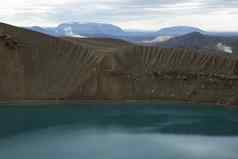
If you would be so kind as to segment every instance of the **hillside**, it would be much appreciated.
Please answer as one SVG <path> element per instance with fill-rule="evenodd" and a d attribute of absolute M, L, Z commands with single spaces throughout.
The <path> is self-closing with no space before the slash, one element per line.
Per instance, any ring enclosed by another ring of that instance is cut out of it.
<path fill-rule="evenodd" d="M 23 100 L 112 100 L 124 101 L 131 100 L 168 100 L 196 102 L 204 102 L 234 104 L 238 104 L 238 57 L 234 55 L 222 54 L 221 55 L 202 53 L 197 53 L 190 49 L 175 49 L 152 47 L 138 46 L 121 40 L 105 39 L 82 39 L 66 37 L 64 38 L 58 38 L 4 24 L 0 24 L 0 74 L 2 78 L 0 80 L 0 98 L 2 101 Z"/>
<path fill-rule="evenodd" d="M 210 52 L 217 52 L 234 53 L 238 53 L 238 36 L 236 37 L 227 37 L 217 36 L 205 35 L 198 32 L 194 32 L 189 34 L 188 34 L 170 39 L 167 41 L 162 42 L 158 43 L 151 43 L 151 45 L 154 45 L 165 48 L 189 48 L 197 50 L 201 52 L 205 52 L 203 51 Z"/>
<path fill-rule="evenodd" d="M 1 76 L 0 85 L 0 99 L 3 100 L 28 99 L 57 99 L 63 97 L 73 91 L 74 87 L 85 81 L 90 72 L 100 60 L 100 55 L 96 55 L 94 50 L 91 50 L 79 44 L 76 45 L 69 41 L 26 30 L 21 28 L 18 28 L 4 24 L 0 24 L 0 58 L 1 62 L 0 72 Z"/>

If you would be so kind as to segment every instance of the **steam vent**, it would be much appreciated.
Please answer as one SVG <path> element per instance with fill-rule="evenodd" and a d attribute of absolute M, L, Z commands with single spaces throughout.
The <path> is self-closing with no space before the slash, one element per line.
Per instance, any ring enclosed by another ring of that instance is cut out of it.
<path fill-rule="evenodd" d="M 96 39 L 90 38 L 86 39 L 70 38 L 66 37 L 58 38 L 16 27 L 0 23 L 0 101 L 7 101 L 36 100 L 110 100 L 116 101 L 137 100 L 155 100 L 196 102 L 226 104 L 238 104 L 238 58 L 233 55 L 223 54 L 199 53 L 190 49 L 171 49 L 134 45 L 121 40 L 107 39 Z"/>

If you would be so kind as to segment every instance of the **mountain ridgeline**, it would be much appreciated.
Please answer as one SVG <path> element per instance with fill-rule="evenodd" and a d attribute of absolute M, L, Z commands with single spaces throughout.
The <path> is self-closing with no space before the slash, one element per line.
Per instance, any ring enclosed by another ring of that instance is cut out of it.
<path fill-rule="evenodd" d="M 172 38 L 166 41 L 155 43 L 150 43 L 150 45 L 157 46 L 165 48 L 189 48 L 202 52 L 210 52 L 215 53 L 213 52 L 220 53 L 238 53 L 238 38 L 237 36 L 229 37 L 220 36 L 210 35 L 206 35 L 199 32 L 193 32 L 188 34 Z"/>
<path fill-rule="evenodd" d="M 4 101 L 39 100 L 65 101 L 80 100 L 105 100 L 116 101 L 139 100 L 154 100 L 202 102 L 225 104 L 238 104 L 238 59 L 236 55 L 224 54 L 196 53 L 192 49 L 170 48 L 164 48 L 135 45 L 121 40 L 98 38 L 93 38 L 81 39 L 73 37 L 67 37 L 61 38 L 53 37 L 37 32 L 0 23 L 0 73 L 1 77 L 0 82 L 0 100 Z"/>
<path fill-rule="evenodd" d="M 131 42 L 135 42 L 150 41 L 159 37 L 163 36 L 167 36 L 172 37 L 184 35 L 189 33 L 196 32 L 206 33 L 206 32 L 198 28 L 186 26 L 180 26 L 174 27 L 164 28 L 158 31 L 142 31 L 124 30 L 116 25 L 100 23 L 85 23 L 74 22 L 70 23 L 63 23 L 55 27 L 41 27 L 37 26 L 29 27 L 27 29 L 58 37 L 63 36 L 80 37 L 101 38 L 111 38 L 125 40 Z"/>

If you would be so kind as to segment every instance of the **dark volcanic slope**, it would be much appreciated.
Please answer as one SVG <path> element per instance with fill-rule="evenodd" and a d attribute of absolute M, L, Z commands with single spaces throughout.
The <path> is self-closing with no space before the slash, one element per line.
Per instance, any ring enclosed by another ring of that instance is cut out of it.
<path fill-rule="evenodd" d="M 200 53 L 196 53 L 190 49 L 168 49 L 164 48 L 136 46 L 120 40 L 106 39 L 87 39 L 65 38 L 56 38 L 18 28 L 3 24 L 0 24 L 0 73 L 1 77 L 0 82 L 0 94 L 1 100 L 19 100 L 30 99 L 37 100 L 41 99 L 48 100 L 81 100 L 83 99 L 94 100 L 172 100 L 220 103 L 238 103 L 238 57 L 224 54 L 219 55 Z"/>
<path fill-rule="evenodd" d="M 89 49 L 79 45 L 76 45 L 71 42 L 42 34 L 3 24 L 0 24 L 0 65 L 1 63 L 0 72 L 1 77 L 0 84 L 0 97 L 2 100 L 15 99 L 53 99 L 62 98 L 71 92 L 72 92 L 76 85 L 80 85 L 86 78 L 95 65 L 95 64 L 100 61 L 100 55 L 95 55 L 95 51 Z"/>
<path fill-rule="evenodd" d="M 131 69 L 139 73 L 146 73 L 154 71 L 158 73 L 174 72 L 181 73 L 207 74 L 213 74 L 219 76 L 225 76 L 227 77 L 236 76 L 237 66 L 237 57 L 233 57 L 225 55 L 204 54 L 200 53 L 195 53 L 190 49 L 166 49 L 154 47 L 149 47 L 137 46 L 130 49 L 128 49 L 123 52 L 116 54 L 116 59 L 120 60 L 122 66 L 127 66 L 127 70 L 134 68 L 136 69 Z"/>
<path fill-rule="evenodd" d="M 238 83 L 237 79 L 238 64 L 236 58 L 229 56 L 222 56 L 207 54 L 202 54 L 194 53 L 188 49 L 164 49 L 149 47 L 133 46 L 106 56 L 98 69 L 98 74 L 95 74 L 94 80 L 89 84 L 84 86 L 85 88 L 89 88 L 94 85 L 98 86 L 94 93 L 97 94 L 99 99 L 119 99 L 117 100 L 136 99 L 147 100 L 152 99 L 175 100 L 221 103 L 231 103 L 236 102 L 238 90 L 237 92 Z M 72 98 L 77 99 L 81 96 L 79 92 L 75 92 Z"/>

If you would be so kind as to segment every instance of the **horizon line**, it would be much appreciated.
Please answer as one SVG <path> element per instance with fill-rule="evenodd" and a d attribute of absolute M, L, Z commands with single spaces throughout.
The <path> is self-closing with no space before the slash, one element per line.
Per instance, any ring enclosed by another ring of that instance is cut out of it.
<path fill-rule="evenodd" d="M 114 23 L 100 22 L 94 21 L 90 21 L 84 22 L 76 21 L 62 22 L 57 24 L 51 25 L 24 25 L 26 26 L 21 25 L 17 25 L 0 21 L 0 23 L 2 23 L 14 26 L 21 27 L 40 27 L 44 28 L 51 27 L 56 27 L 62 24 L 78 23 L 79 24 L 88 24 L 92 23 L 101 24 L 109 24 L 118 27 L 124 31 L 139 32 L 156 32 L 161 30 L 161 29 L 177 27 L 190 27 L 194 28 L 199 29 L 205 32 L 211 32 L 230 33 L 234 33 L 238 32 L 238 30 L 234 31 L 235 30 L 207 30 L 202 28 L 204 27 L 189 25 L 180 25 L 182 24 L 174 25 L 167 25 L 162 27 L 158 27 L 158 29 L 146 29 L 128 28 L 124 27 L 120 25 L 118 25 Z"/>

